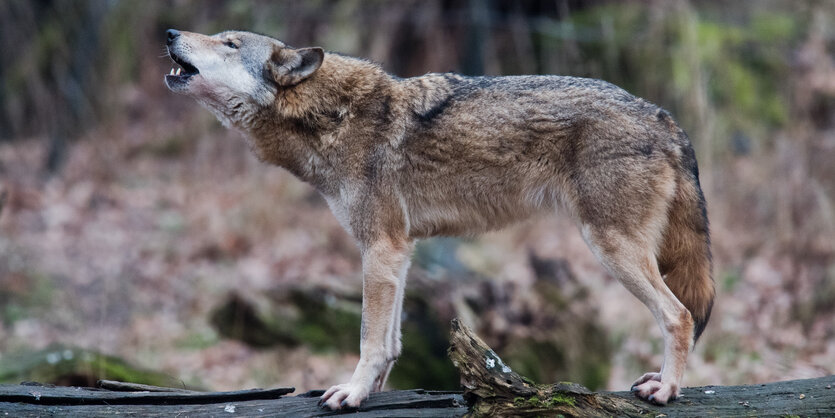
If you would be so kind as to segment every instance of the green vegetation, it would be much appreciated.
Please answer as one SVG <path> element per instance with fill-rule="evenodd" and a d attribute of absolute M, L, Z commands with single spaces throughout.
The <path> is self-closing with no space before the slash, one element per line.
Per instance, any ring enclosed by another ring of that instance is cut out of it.
<path fill-rule="evenodd" d="M 561 404 L 571 406 L 575 406 L 576 400 L 570 396 L 559 394 L 557 394 L 544 402 L 544 406 L 548 408 Z"/>
<path fill-rule="evenodd" d="M 728 291 L 728 292 L 732 291 L 736 288 L 739 283 L 741 279 L 739 271 L 728 270 L 725 275 L 720 282 L 722 287 L 724 291 Z"/>
<path fill-rule="evenodd" d="M 355 300 L 344 300 L 328 295 L 321 295 L 300 291 L 292 291 L 291 296 L 292 304 L 300 310 L 299 321 L 296 325 L 295 330 L 298 340 L 316 350 L 336 349 L 344 352 L 358 352 L 360 337 L 361 313 L 361 301 Z M 276 320 L 283 321 L 283 317 Z"/>
<path fill-rule="evenodd" d="M 190 332 L 178 339 L 176 343 L 176 347 L 185 349 L 198 350 L 204 349 L 213 346 L 219 341 L 220 341 L 219 336 L 213 329 L 210 328 L 206 330 Z"/>
<path fill-rule="evenodd" d="M 243 298 L 238 295 L 232 295 L 226 303 L 213 313 L 212 322 L 220 334 L 228 338 L 238 339 L 256 347 L 267 347 L 279 344 L 293 346 L 304 344 L 317 351 L 336 350 L 342 352 L 358 352 L 360 336 L 360 321 L 361 304 L 357 301 L 342 300 L 335 296 L 317 289 L 306 290 L 293 289 L 284 295 L 278 295 L 276 301 L 256 301 Z"/>
<path fill-rule="evenodd" d="M 4 271 L 4 268 L 0 267 L 0 273 L 5 281 L 6 286 L 0 286 L 0 319 L 3 325 L 10 326 L 19 320 L 47 312 L 50 307 L 56 292 L 54 279 L 42 273 L 23 270 Z M 22 256 L 12 249 L 8 254 L 0 254 L 0 262 L 7 266 L 19 264 L 15 259 Z"/>
<path fill-rule="evenodd" d="M 784 126 L 789 118 L 789 91 L 784 81 L 789 75 L 791 68 L 784 51 L 803 36 L 806 16 L 802 14 L 788 14 L 781 10 L 759 10 L 751 15 L 741 14 L 730 18 L 714 13 L 710 6 L 697 11 L 688 7 L 666 9 L 661 20 L 637 3 L 612 3 L 573 14 L 563 26 L 570 24 L 573 30 L 570 41 L 578 48 L 577 55 L 583 58 L 567 65 L 570 73 L 581 73 L 610 81 L 671 109 L 688 132 L 699 135 L 710 134 L 712 138 L 696 137 L 696 141 L 714 141 L 718 155 L 736 152 L 731 141 L 720 139 L 741 135 L 759 142 L 754 146 L 768 145 L 769 131 Z M 704 122 L 699 115 L 705 111 L 692 106 L 708 106 L 717 123 L 716 132 L 703 132 L 696 127 Z M 566 42 L 563 31 L 552 31 L 540 36 Z M 698 89 L 706 89 L 708 103 L 699 103 Z M 668 79 L 672 88 L 662 88 Z M 601 24 L 610 29 L 601 31 Z"/>
<path fill-rule="evenodd" d="M 93 387 L 99 379 L 113 380 L 167 387 L 183 386 L 181 382 L 165 374 L 141 369 L 130 365 L 121 359 L 87 350 L 59 345 L 53 345 L 43 350 L 37 351 L 23 351 L 6 355 L 0 363 L 0 383 L 19 383 L 23 381 L 32 381 L 47 384 L 84 386 Z"/>
<path fill-rule="evenodd" d="M 460 388 L 458 373 L 447 356 L 449 330 L 447 321 L 439 320 L 436 313 L 432 310 L 425 296 L 412 292 L 407 295 L 404 304 L 405 319 L 402 325 L 403 335 L 402 339 L 403 349 L 401 357 L 405 360 L 396 363 L 391 373 L 389 381 L 391 386 L 399 389 L 422 388 L 429 388 L 441 390 L 456 390 Z"/>
<path fill-rule="evenodd" d="M 506 362 L 513 370 L 538 382 L 550 382 L 562 378 L 572 379 L 593 390 L 604 387 L 608 379 L 610 365 L 607 351 L 597 351 L 604 347 L 592 345 L 585 345 L 580 341 L 569 341 L 555 340 L 539 341 L 532 339 L 522 339 L 516 341 L 503 351 L 502 356 Z M 580 347 L 586 347 L 585 354 L 572 361 L 567 358 L 565 352 L 567 343 Z"/>
<path fill-rule="evenodd" d="M 532 396 L 527 398 L 521 397 L 517 397 L 513 399 L 513 405 L 518 408 L 549 409 L 561 405 L 573 407 L 576 405 L 576 400 L 569 395 L 558 393 L 542 400 L 537 396 Z"/>

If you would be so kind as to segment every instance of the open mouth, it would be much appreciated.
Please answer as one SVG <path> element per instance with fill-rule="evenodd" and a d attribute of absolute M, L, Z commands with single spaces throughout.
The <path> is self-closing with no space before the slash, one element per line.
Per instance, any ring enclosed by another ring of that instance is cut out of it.
<path fill-rule="evenodd" d="M 169 74 L 166 75 L 166 81 L 170 83 L 182 83 L 187 81 L 191 77 L 200 73 L 197 68 L 187 61 L 173 52 L 169 51 L 169 55 L 174 62 L 179 65 L 179 68 L 172 68 Z"/>

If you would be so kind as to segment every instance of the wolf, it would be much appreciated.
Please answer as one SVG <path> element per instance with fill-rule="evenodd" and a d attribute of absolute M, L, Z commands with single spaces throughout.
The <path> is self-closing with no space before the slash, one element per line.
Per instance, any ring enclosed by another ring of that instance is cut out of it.
<path fill-rule="evenodd" d="M 708 219 L 694 152 L 687 135 L 665 110 L 601 80 L 562 76 L 467 77 L 452 73 L 432 73 L 412 78 L 396 78 L 374 63 L 312 47 L 296 48 L 267 36 L 241 31 L 228 31 L 211 35 L 167 30 L 167 51 L 179 68 L 164 77 L 169 90 L 194 98 L 226 125 L 243 133 L 250 148 L 261 161 L 282 167 L 319 190 L 343 228 L 356 240 L 362 256 L 363 288 L 360 359 L 349 382 L 329 388 L 320 400 L 328 408 L 357 407 L 372 392 L 382 390 L 401 349 L 400 322 L 406 276 L 415 242 L 428 237 L 470 235 L 499 228 L 539 213 L 565 212 L 576 223 L 586 243 L 606 269 L 650 310 L 663 334 L 664 358 L 660 372 L 645 373 L 631 387 L 638 397 L 662 405 L 678 397 L 688 354 L 708 323 L 714 298 Z"/>

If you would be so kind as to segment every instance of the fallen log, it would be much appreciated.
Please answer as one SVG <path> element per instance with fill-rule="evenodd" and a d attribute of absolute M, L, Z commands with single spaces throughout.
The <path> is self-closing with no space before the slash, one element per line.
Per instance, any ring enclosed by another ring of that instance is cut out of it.
<path fill-rule="evenodd" d="M 117 415 L 158 416 L 267 416 L 274 417 L 327 416 L 348 413 L 358 417 L 454 417 L 465 416 L 565 416 L 594 417 L 598 416 L 651 417 L 711 417 L 756 416 L 762 417 L 835 416 L 835 376 L 742 386 L 711 386 L 683 388 L 682 397 L 666 406 L 651 405 L 636 398 L 629 392 L 593 392 L 579 385 L 567 382 L 539 385 L 514 372 L 471 330 L 455 319 L 452 323 L 450 358 L 460 372 L 463 392 L 412 390 L 375 393 L 357 409 L 336 412 L 323 409 L 317 404 L 322 391 L 312 391 L 293 396 L 294 388 L 258 389 L 228 392 L 204 392 L 112 381 L 100 381 L 97 388 L 82 388 L 25 383 L 20 385 L 0 385 L 0 416 L 83 416 L 88 417 Z"/>
<path fill-rule="evenodd" d="M 318 400 L 323 391 L 311 391 L 295 396 L 284 396 L 293 392 L 295 388 L 257 389 L 229 392 L 200 392 L 156 387 L 144 385 L 140 391 L 123 391 L 133 385 L 120 382 L 107 382 L 104 386 L 117 387 L 118 391 L 98 388 L 61 387 L 28 383 L 23 385 L 0 385 L 0 415 L 20 417 L 55 416 L 75 416 L 92 417 L 117 415 L 154 416 L 227 416 L 272 417 L 329 416 L 337 413 L 318 407 Z M 460 393 L 412 390 L 375 393 L 358 409 L 350 412 L 363 417 L 419 416 L 430 417 L 463 416 L 467 411 L 467 406 Z"/>

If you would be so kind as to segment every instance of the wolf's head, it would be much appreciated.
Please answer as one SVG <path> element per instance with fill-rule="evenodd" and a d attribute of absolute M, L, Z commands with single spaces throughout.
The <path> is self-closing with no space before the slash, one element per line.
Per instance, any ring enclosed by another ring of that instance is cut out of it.
<path fill-rule="evenodd" d="M 228 31 L 209 36 L 170 29 L 167 33 L 167 50 L 172 60 L 181 67 L 165 76 L 165 83 L 171 91 L 191 96 L 215 114 L 224 125 L 245 128 L 257 111 L 273 104 L 279 89 L 291 88 L 312 76 L 323 62 L 325 52 L 319 47 L 295 49 L 273 38 L 248 32 Z"/>

